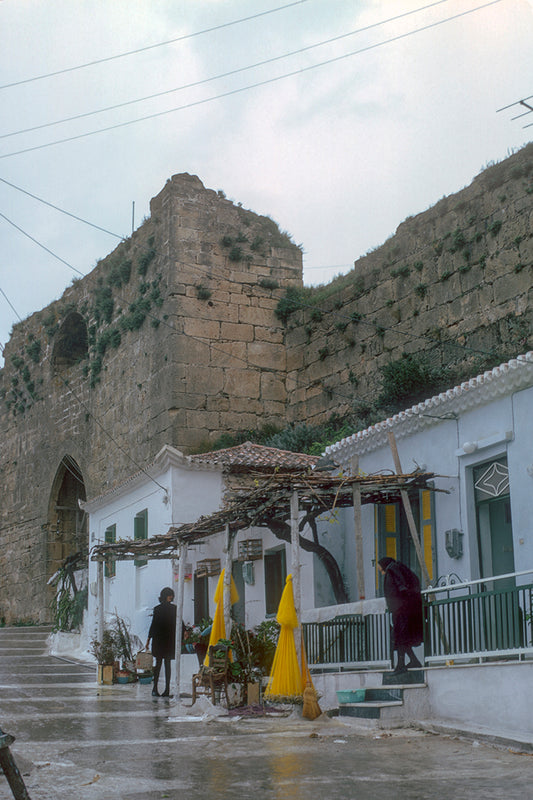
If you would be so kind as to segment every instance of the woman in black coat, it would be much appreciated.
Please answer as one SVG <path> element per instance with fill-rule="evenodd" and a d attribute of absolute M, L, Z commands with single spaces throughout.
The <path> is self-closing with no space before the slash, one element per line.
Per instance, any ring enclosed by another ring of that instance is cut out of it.
<path fill-rule="evenodd" d="M 152 639 L 152 651 L 155 661 L 152 695 L 158 697 L 170 697 L 171 660 L 175 659 L 176 615 L 176 607 L 172 602 L 175 595 L 173 590 L 169 587 L 165 587 L 161 591 L 159 598 L 159 604 L 153 610 L 153 615 L 146 645 L 147 650 Z M 158 691 L 158 681 L 163 660 L 165 667 L 165 691 L 160 695 Z"/>
<path fill-rule="evenodd" d="M 384 576 L 384 593 L 388 608 L 392 615 L 393 633 L 393 646 L 398 652 L 398 662 L 394 672 L 398 673 L 410 668 L 422 667 L 411 648 L 422 643 L 423 639 L 423 627 L 422 600 L 420 588 L 420 582 L 416 574 L 405 565 L 389 557 L 384 557 L 378 561 L 379 570 Z M 406 654 L 411 659 L 405 664 Z"/>

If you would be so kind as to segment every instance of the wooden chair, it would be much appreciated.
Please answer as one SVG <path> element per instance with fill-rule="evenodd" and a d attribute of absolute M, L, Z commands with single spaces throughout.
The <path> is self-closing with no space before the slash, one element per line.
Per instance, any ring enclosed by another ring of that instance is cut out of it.
<path fill-rule="evenodd" d="M 229 705 L 228 694 L 228 681 L 227 677 L 229 657 L 228 645 L 218 644 L 209 646 L 209 666 L 200 666 L 200 671 L 192 677 L 192 706 L 196 701 L 197 694 L 209 694 L 211 697 L 211 702 L 216 705 L 216 693 L 221 693 L 223 686 L 225 693 L 226 701 Z"/>

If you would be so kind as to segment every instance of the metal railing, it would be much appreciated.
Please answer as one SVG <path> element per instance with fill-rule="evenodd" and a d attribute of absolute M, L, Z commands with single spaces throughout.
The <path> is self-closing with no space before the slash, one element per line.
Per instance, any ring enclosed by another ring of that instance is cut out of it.
<path fill-rule="evenodd" d="M 370 614 L 364 616 L 360 614 L 342 615 L 324 622 L 303 623 L 302 627 L 308 663 L 312 666 L 318 664 L 331 664 L 378 663 L 390 660 L 390 614 L 386 612 L 379 614 Z"/>
<path fill-rule="evenodd" d="M 450 581 L 424 592 L 425 626 L 425 657 L 427 662 L 460 659 L 479 659 L 506 656 L 520 657 L 533 654 L 532 612 L 533 608 L 533 582 L 516 585 L 516 578 L 533 577 L 533 571 L 529 570 L 461 583 Z"/>
<path fill-rule="evenodd" d="M 517 579 L 533 578 L 533 569 L 469 582 L 462 582 L 447 575 L 443 584 L 423 591 L 425 625 L 424 650 L 426 663 L 460 660 L 482 660 L 486 658 L 533 656 L 533 583 L 516 584 Z M 341 615 L 324 622 L 304 623 L 302 627 L 309 665 L 343 665 L 355 668 L 371 665 L 381 665 L 391 661 L 390 626 L 390 615 L 387 611 L 381 613 Z"/>

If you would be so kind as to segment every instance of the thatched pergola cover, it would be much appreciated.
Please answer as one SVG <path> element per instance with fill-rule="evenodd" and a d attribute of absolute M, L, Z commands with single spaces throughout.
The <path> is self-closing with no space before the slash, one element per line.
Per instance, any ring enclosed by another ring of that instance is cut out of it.
<path fill-rule="evenodd" d="M 318 514 L 353 505 L 353 486 L 358 483 L 361 494 L 361 503 L 377 504 L 399 502 L 401 490 L 413 491 L 423 489 L 435 489 L 427 483 L 435 477 L 434 473 L 416 472 L 398 475 L 393 473 L 365 476 L 353 476 L 333 475 L 309 468 L 288 472 L 278 472 L 267 474 L 262 464 L 260 470 L 237 468 L 235 464 L 228 472 L 228 487 L 223 508 L 212 514 L 200 517 L 197 521 L 170 528 L 167 533 L 154 536 L 145 540 L 120 540 L 111 544 L 100 543 L 93 548 L 91 558 L 96 561 L 127 560 L 139 558 L 158 559 L 176 558 L 180 544 L 197 544 L 209 537 L 223 532 L 228 527 L 232 533 L 255 526 L 267 526 L 271 519 L 287 519 L 290 515 L 290 501 L 294 492 L 298 492 L 299 508 L 304 513 Z"/>

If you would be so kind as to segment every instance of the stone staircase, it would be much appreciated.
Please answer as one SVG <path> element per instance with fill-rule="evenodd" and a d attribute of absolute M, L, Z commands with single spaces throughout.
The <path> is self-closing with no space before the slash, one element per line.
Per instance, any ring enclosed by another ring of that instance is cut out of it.
<path fill-rule="evenodd" d="M 428 689 L 423 668 L 396 675 L 391 672 L 373 673 L 372 685 L 366 685 L 350 690 L 337 690 L 338 705 L 338 717 L 355 717 L 377 727 L 400 727 L 414 720 L 426 717 L 429 703 Z"/>

